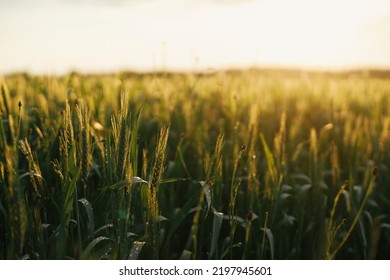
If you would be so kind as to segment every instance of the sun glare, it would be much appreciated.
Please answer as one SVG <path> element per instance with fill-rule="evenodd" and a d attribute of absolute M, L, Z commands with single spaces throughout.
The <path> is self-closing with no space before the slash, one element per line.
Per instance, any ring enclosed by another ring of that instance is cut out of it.
<path fill-rule="evenodd" d="M 167 69 L 178 70 L 258 66 L 285 66 L 319 68 L 343 68 L 364 66 L 385 67 L 390 66 L 390 36 L 389 32 L 390 18 L 388 14 L 390 7 L 389 1 L 354 1 L 350 0 L 338 1 L 301 0 L 291 1 L 278 0 L 216 1 L 179 1 L 173 0 L 161 1 L 118 1 L 114 4 L 103 1 L 59 1 L 53 2 L 40 0 L 34 5 L 22 5 L 25 1 L 6 1 L 0 4 L 0 30 L 2 35 L 0 39 L 0 56 L 2 63 L 0 71 L 22 70 L 60 72 L 78 69 L 97 72 L 122 69 L 155 70 Z"/>

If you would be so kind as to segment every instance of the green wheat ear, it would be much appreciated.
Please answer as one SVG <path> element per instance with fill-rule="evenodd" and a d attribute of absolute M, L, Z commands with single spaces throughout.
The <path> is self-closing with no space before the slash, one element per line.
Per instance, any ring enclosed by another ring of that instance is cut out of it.
<path fill-rule="evenodd" d="M 81 179 L 84 191 L 84 198 L 86 195 L 86 191 L 89 172 L 90 172 L 92 155 L 92 147 L 90 141 L 90 128 L 89 126 L 90 116 L 88 108 L 82 103 L 77 105 L 76 104 L 76 109 L 78 124 L 78 129 L 79 141 L 78 153 L 80 154 L 79 158 L 81 158 L 80 162 L 81 166 Z"/>
<path fill-rule="evenodd" d="M 152 166 L 151 177 L 149 181 L 148 192 L 148 213 L 149 235 L 150 241 L 152 248 L 152 255 L 154 259 L 158 258 L 159 240 L 159 215 L 160 217 L 159 209 L 158 192 L 158 188 L 162 181 L 165 168 L 166 156 L 166 152 L 170 126 L 165 127 L 161 128 L 158 138 L 157 145 L 155 151 L 153 164 Z"/>
<path fill-rule="evenodd" d="M 7 86 L 5 82 L 5 80 L 1 75 L 0 80 L 0 82 L 2 102 L 0 104 L 0 110 L 4 112 L 5 112 L 6 115 L 10 115 L 10 100 L 9 91 Z"/>

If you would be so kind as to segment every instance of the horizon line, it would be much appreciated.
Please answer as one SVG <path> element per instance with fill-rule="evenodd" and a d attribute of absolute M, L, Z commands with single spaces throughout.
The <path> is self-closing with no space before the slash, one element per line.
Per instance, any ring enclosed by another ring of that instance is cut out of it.
<path fill-rule="evenodd" d="M 119 67 L 116 69 L 98 69 L 94 70 L 90 69 L 85 69 L 74 67 L 64 71 L 40 71 L 25 69 L 16 69 L 5 71 L 0 71 L 0 76 L 9 76 L 21 74 L 26 74 L 36 76 L 66 76 L 75 73 L 82 75 L 111 75 L 123 73 L 146 74 L 160 74 L 164 73 L 173 74 L 208 74 L 221 72 L 248 71 L 294 71 L 326 73 L 366 72 L 364 71 L 373 72 L 390 72 L 390 66 L 370 65 L 339 66 L 333 67 L 308 66 L 271 64 L 269 65 L 242 65 L 222 67 L 208 67 L 204 68 L 198 67 L 192 67 L 192 69 L 186 68 L 181 68 L 169 67 L 157 69 L 130 67 Z"/>

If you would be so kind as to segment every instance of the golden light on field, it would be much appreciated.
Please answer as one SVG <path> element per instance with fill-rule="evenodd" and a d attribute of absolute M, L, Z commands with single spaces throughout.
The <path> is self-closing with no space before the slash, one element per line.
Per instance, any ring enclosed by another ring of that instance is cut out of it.
<path fill-rule="evenodd" d="M 6 0 L 0 2 L 0 72 L 26 70 L 42 72 L 62 72 L 74 69 L 85 71 L 113 71 L 123 69 L 148 70 L 206 70 L 210 68 L 259 66 L 278 66 L 320 68 L 390 67 L 390 2 L 381 0 L 343 1 L 298 0 L 292 1 L 276 0 L 195 1 L 191 0 L 141 1 L 127 0 L 105 1 L 87 1 L 66 0 L 48 1 Z"/>

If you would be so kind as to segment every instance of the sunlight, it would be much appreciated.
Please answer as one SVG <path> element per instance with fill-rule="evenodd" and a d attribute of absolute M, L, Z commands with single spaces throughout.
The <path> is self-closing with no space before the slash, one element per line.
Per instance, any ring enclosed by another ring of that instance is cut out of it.
<path fill-rule="evenodd" d="M 385 60 L 389 61 L 389 53 L 383 52 L 383 56 L 373 59 L 377 45 L 389 45 L 390 41 L 388 36 L 375 37 L 369 35 L 381 30 L 373 30 L 372 26 L 384 12 L 378 7 L 372 6 L 369 2 L 343 1 L 312 1 L 308 0 L 284 1 L 278 1 L 261 1 L 248 4 L 242 12 L 241 17 L 234 21 L 237 38 L 235 39 L 247 46 L 256 46 L 259 55 L 257 63 L 315 67 L 336 67 L 353 64 L 365 63 L 380 64 Z M 388 34 L 388 30 L 382 25 L 382 31 Z M 367 41 L 367 37 L 374 41 Z M 253 26 L 249 30 L 248 26 Z"/>
<path fill-rule="evenodd" d="M 350 0 L 338 1 L 301 0 L 291 1 L 278 0 L 216 1 L 169 0 L 165 1 L 115 1 L 115 5 L 108 1 L 36 1 L 36 5 L 22 5 L 26 0 L 0 2 L 0 46 L 1 72 L 20 70 L 62 72 L 77 69 L 85 71 L 114 71 L 122 69 L 148 70 L 185 70 L 232 67 L 265 66 L 277 66 L 323 68 L 342 68 L 366 66 L 385 67 L 390 66 L 390 38 L 389 30 L 390 18 L 387 13 L 390 9 L 390 1 L 354 1 Z"/>

